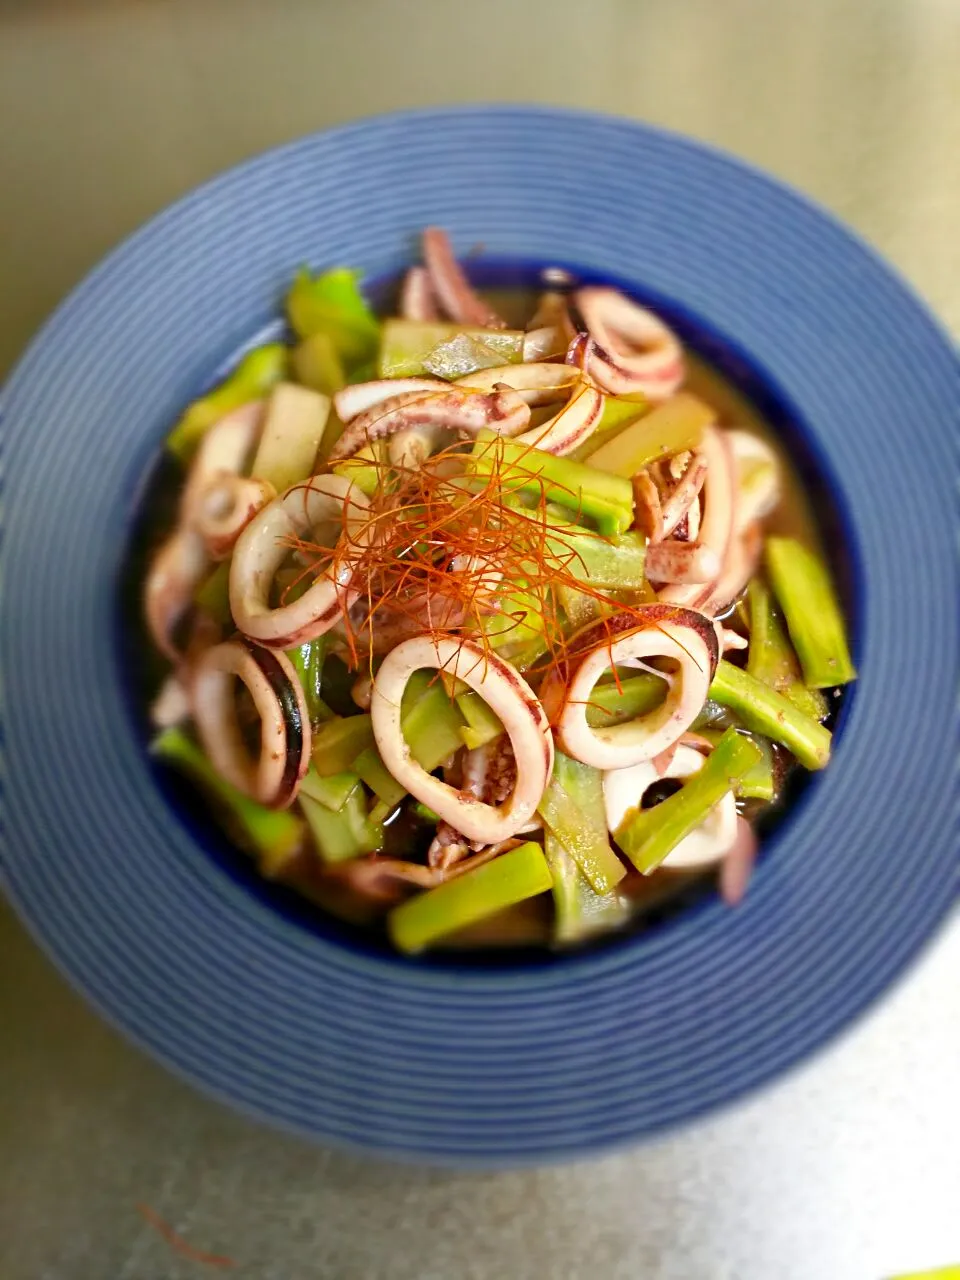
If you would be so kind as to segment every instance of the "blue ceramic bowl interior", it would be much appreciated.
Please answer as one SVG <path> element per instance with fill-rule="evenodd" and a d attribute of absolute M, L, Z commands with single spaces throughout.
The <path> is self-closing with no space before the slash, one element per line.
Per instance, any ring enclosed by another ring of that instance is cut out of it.
<path fill-rule="evenodd" d="M 221 1100 L 306 1136 L 399 1159 L 485 1168 L 563 1158 L 652 1135 L 729 1102 L 793 1066 L 850 1023 L 901 973 L 947 912 L 957 891 L 960 626 L 955 467 L 960 425 L 960 366 L 951 344 L 905 285 L 846 229 L 793 192 L 719 153 L 635 123 L 550 109 L 500 108 L 425 112 L 360 122 L 270 152 L 198 189 L 122 245 L 61 306 L 31 345 L 4 391 L 0 631 L 0 783 L 3 789 L 2 886 L 45 951 L 105 1017 L 172 1069 Z M 565 958 L 402 961 L 268 894 L 148 763 L 118 632 L 118 590 L 130 537 L 162 438 L 182 406 L 276 318 L 282 292 L 298 264 L 356 263 L 374 280 L 394 277 L 413 256 L 418 229 L 430 222 L 448 227 L 459 250 L 484 243 L 478 273 L 569 263 L 582 277 L 624 281 L 749 393 L 778 428 L 813 497 L 853 625 L 860 681 L 841 709 L 832 764 L 801 791 L 771 838 L 744 905 L 729 912 L 712 895 L 624 941 Z"/>

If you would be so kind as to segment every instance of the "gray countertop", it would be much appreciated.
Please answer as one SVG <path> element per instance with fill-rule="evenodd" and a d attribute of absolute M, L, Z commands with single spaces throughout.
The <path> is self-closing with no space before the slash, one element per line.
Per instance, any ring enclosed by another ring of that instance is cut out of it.
<path fill-rule="evenodd" d="M 195 1246 L 234 1258 L 231 1274 L 258 1280 L 590 1277 L 599 1280 L 870 1280 L 960 1260 L 960 927 L 955 919 L 884 1002 L 815 1060 L 751 1100 L 653 1145 L 565 1167 L 498 1175 L 460 1176 L 376 1165 L 311 1147 L 254 1126 L 189 1091 L 104 1027 L 51 969 L 6 909 L 0 909 L 0 1272 L 2 1280 L 177 1280 L 206 1273 L 201 1265 L 178 1256 L 136 1210 L 146 1202 Z M 955 333 L 960 327 L 960 9 L 958 0 L 604 0 L 366 1 L 336 5 L 318 0 L 0 0 L 0 189 L 2 193 L 0 371 L 6 369 L 49 308 L 120 236 L 199 180 L 265 146 L 358 114 L 409 105 L 503 99 L 555 102 L 613 111 L 668 125 L 728 148 L 798 185 L 858 228 L 916 285 Z"/>

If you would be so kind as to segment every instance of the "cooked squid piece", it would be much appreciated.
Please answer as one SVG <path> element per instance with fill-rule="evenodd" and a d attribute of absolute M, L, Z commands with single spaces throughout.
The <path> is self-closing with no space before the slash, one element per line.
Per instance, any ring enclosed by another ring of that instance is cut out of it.
<path fill-rule="evenodd" d="M 684 374 L 682 348 L 676 336 L 656 315 L 635 303 L 617 290 L 603 287 L 587 287 L 576 291 L 574 299 L 586 326 L 590 341 L 583 353 L 583 369 L 600 389 L 612 395 L 627 396 L 639 394 L 654 404 L 667 399 L 680 387 Z"/>
<path fill-rule="evenodd" d="M 422 241 L 424 261 L 431 289 L 451 320 L 466 324 L 494 328 L 505 328 L 505 322 L 472 288 L 455 256 L 447 233 L 440 228 L 430 227 L 424 231 Z"/>
<path fill-rule="evenodd" d="M 444 869 L 454 866 L 468 856 L 470 851 L 470 843 L 447 822 L 441 821 L 436 828 L 436 834 L 427 851 L 427 863 L 429 867 Z"/>
<path fill-rule="evenodd" d="M 744 431 L 725 431 L 717 434 L 726 456 L 727 468 L 721 466 L 715 440 L 705 440 L 705 453 L 710 467 L 705 489 L 706 499 L 700 541 L 719 547 L 725 486 L 729 481 L 730 520 L 729 531 L 719 571 L 707 591 L 694 601 L 695 606 L 711 616 L 723 615 L 739 597 L 757 568 L 763 546 L 763 535 L 760 520 L 772 510 L 780 496 L 779 468 L 773 452 L 762 440 Z M 682 590 L 674 587 L 660 593 L 660 598 L 677 600 Z M 707 528 L 707 519 L 713 520 L 716 514 L 718 520 Z"/>
<path fill-rule="evenodd" d="M 182 654 L 175 637 L 176 627 L 192 604 L 194 592 L 204 579 L 210 567 L 210 559 L 203 538 L 195 528 L 180 526 L 163 544 L 152 561 L 144 587 L 144 615 L 152 639 L 159 651 L 172 662 L 179 663 Z"/>
<path fill-rule="evenodd" d="M 387 616 L 378 613 L 375 626 L 367 619 L 365 611 L 356 621 L 353 615 L 359 611 L 357 606 L 352 606 L 349 612 L 349 618 L 345 615 L 336 621 L 330 631 L 330 652 L 352 662 L 353 655 L 358 652 L 378 657 L 388 652 L 398 644 L 423 633 L 425 627 L 422 622 L 394 612 Z"/>
<path fill-rule="evenodd" d="M 173 669 L 163 682 L 150 708 L 150 721 L 158 729 L 170 728 L 183 723 L 192 716 L 191 690 L 194 670 L 200 656 L 223 639 L 222 625 L 200 609 L 191 615 L 183 648 Z"/>
<path fill-rule="evenodd" d="M 530 410 L 526 402 L 509 387 L 486 394 L 448 385 L 439 390 L 426 392 L 411 391 L 380 402 L 353 418 L 329 454 L 331 462 L 349 457 L 362 447 L 375 441 L 414 428 L 442 429 L 474 435 L 486 428 L 508 436 L 520 433 L 529 424 Z"/>
<path fill-rule="evenodd" d="M 516 784 L 517 772 L 516 762 L 508 737 L 501 736 L 463 753 L 459 790 L 473 796 L 489 805 L 499 805 L 509 796 Z M 484 846 L 476 841 L 471 841 L 445 821 L 437 826 L 437 834 L 428 851 L 427 858 L 429 866 L 447 867 L 467 856 L 471 849 L 480 849 Z"/>
<path fill-rule="evenodd" d="M 405 319 L 417 322 L 427 322 L 437 320 L 439 316 L 429 271 L 424 266 L 414 266 L 407 271 L 402 285 L 399 306 L 401 316 Z"/>
<path fill-rule="evenodd" d="M 180 519 L 183 524 L 194 525 L 203 514 L 205 493 L 213 482 L 229 477 L 240 476 L 251 460 L 262 426 L 265 401 L 257 400 L 244 405 L 226 415 L 206 431 L 192 462 L 181 500 Z"/>
<path fill-rule="evenodd" d="M 707 545 L 668 539 L 651 543 L 647 550 L 646 567 L 649 580 L 661 583 L 686 584 L 703 584 L 712 582 L 720 573 L 721 561 L 714 549 Z"/>
<path fill-rule="evenodd" d="M 424 636 L 401 643 L 386 656 L 375 677 L 371 705 L 373 731 L 380 754 L 388 770 L 405 789 L 471 841 L 493 844 L 514 835 L 533 817 L 548 782 L 553 764 L 553 741 L 543 707 L 524 679 L 510 665 L 471 642 L 450 635 Z M 404 689 L 415 670 L 431 667 L 451 673 L 479 694 L 501 721 L 512 746 L 517 765 L 517 780 L 510 794 L 502 804 L 492 805 L 431 775 L 414 760 L 402 734 L 400 709 Z"/>
<path fill-rule="evenodd" d="M 707 473 L 702 492 L 702 504 L 696 541 L 690 545 L 706 548 L 716 559 L 719 574 L 724 572 L 734 533 L 736 497 L 731 450 L 723 432 L 713 426 L 705 428 L 701 448 L 706 461 Z M 712 594 L 712 583 L 687 582 L 669 584 L 657 594 L 662 602 L 700 610 Z"/>
<path fill-rule="evenodd" d="M 450 385 L 437 378 L 416 377 L 384 378 L 349 385 L 336 392 L 332 400 L 338 416 L 343 423 L 348 425 L 360 415 L 387 401 L 402 395 L 417 393 L 429 394 L 443 391 Z"/>
<path fill-rule="evenodd" d="M 572 655 L 545 679 L 541 695 L 562 750 L 577 760 L 605 771 L 652 760 L 671 747 L 692 724 L 704 705 L 719 655 L 717 636 L 710 619 L 692 610 L 649 604 L 587 627 L 571 640 Z M 590 727 L 587 712 L 595 685 L 608 667 L 652 660 L 671 659 L 676 669 L 664 675 L 668 688 L 662 705 L 625 723 L 607 727 Z"/>
<path fill-rule="evenodd" d="M 652 544 L 660 542 L 664 535 L 663 515 L 659 492 L 648 472 L 644 470 L 632 477 L 634 500 L 634 527 Z"/>
<path fill-rule="evenodd" d="M 411 404 L 416 402 L 422 394 L 442 393 L 449 384 L 434 378 L 409 377 L 405 378 L 381 379 L 345 387 L 334 396 L 338 417 L 349 426 L 359 415 L 367 413 L 388 400 L 400 405 L 400 397 L 405 397 L 404 403 Z M 392 464 L 401 467 L 415 467 L 433 453 L 442 441 L 444 429 L 434 423 L 423 423 L 397 431 L 389 437 L 389 456 Z"/>
<path fill-rule="evenodd" d="M 597 389 L 583 382 L 574 389 L 567 404 L 545 423 L 520 434 L 518 441 L 557 456 L 563 456 L 571 452 L 591 436 L 598 425 L 603 413 L 604 397 Z"/>
<path fill-rule="evenodd" d="M 326 869 L 328 875 L 367 897 L 387 903 L 394 902 L 409 897 L 411 891 L 430 889 L 454 879 L 491 861 L 504 851 L 498 844 L 448 866 L 427 866 L 409 861 L 376 855 L 351 859 L 341 863 L 333 864 Z"/>
<path fill-rule="evenodd" d="M 185 684 L 173 671 L 164 680 L 150 707 L 150 722 L 157 729 L 171 728 L 186 721 L 192 715 L 192 706 L 190 694 Z"/>
<path fill-rule="evenodd" d="M 759 842 L 756 833 L 748 820 L 738 814 L 736 822 L 737 832 L 735 841 L 725 856 L 721 867 L 719 887 L 721 896 L 727 906 L 737 906 L 745 896 L 753 870 L 759 847 Z"/>
<path fill-rule="evenodd" d="M 693 505 L 697 502 L 707 476 L 709 464 L 707 456 L 701 448 L 692 453 L 676 485 L 662 501 L 662 537 L 669 537 L 688 515 Z"/>
<path fill-rule="evenodd" d="M 676 538 L 692 542 L 698 542 L 702 516 L 702 509 L 699 495 L 691 503 L 686 513 L 672 534 Z"/>
<path fill-rule="evenodd" d="M 692 746 L 679 744 L 665 767 L 659 771 L 652 760 L 624 768 L 605 772 L 603 780 L 604 800 L 608 827 L 614 833 L 631 810 L 644 807 L 644 800 L 648 792 L 664 779 L 685 780 L 699 771 L 704 764 L 704 755 Z M 678 842 L 660 866 L 669 870 L 692 870 L 706 868 L 723 860 L 733 847 L 738 835 L 735 793 L 730 789 L 697 828 Z"/>
<path fill-rule="evenodd" d="M 191 465 L 180 501 L 178 525 L 154 556 L 144 586 L 144 610 L 148 629 L 157 648 L 174 663 L 183 656 L 174 636 L 178 624 L 192 605 L 194 593 L 209 571 L 213 552 L 204 531 L 207 497 L 213 485 L 231 482 L 243 469 L 251 455 L 259 433 L 263 409 L 263 401 L 253 401 L 225 415 L 206 432 Z"/>
<path fill-rule="evenodd" d="M 304 695 L 293 666 L 285 656 L 238 639 L 215 646 L 204 653 L 197 662 L 192 679 L 192 703 L 198 734 L 211 763 L 220 775 L 251 798 L 270 808 L 286 808 L 294 799 L 310 762 L 311 730 Z M 254 759 L 245 744 L 237 708 L 235 684 L 238 679 L 248 690 L 260 721 L 260 752 Z"/>
<path fill-rule="evenodd" d="M 579 372 L 567 364 L 534 363 L 509 364 L 476 371 L 458 378 L 454 385 L 468 390 L 489 393 L 501 386 L 512 388 L 530 407 L 538 407 L 566 400 L 574 388 L 581 380 Z"/>
<path fill-rule="evenodd" d="M 195 526 L 203 539 L 209 556 L 214 560 L 221 560 L 230 555 L 239 536 L 257 513 L 276 496 L 272 485 L 265 481 L 236 475 L 226 475 L 210 482 L 201 494 Z"/>
<path fill-rule="evenodd" d="M 721 626 L 718 631 L 718 640 L 720 647 L 721 655 L 731 651 L 742 651 L 748 649 L 749 645 L 748 638 L 735 631 Z"/>
<path fill-rule="evenodd" d="M 552 417 L 519 435 L 517 441 L 560 456 L 569 453 L 588 438 L 598 425 L 603 412 L 604 396 L 570 365 L 533 362 L 502 366 L 473 373 L 458 379 L 456 385 L 476 390 L 491 391 L 500 385 L 512 388 L 532 407 L 540 407 L 560 401 L 566 402 Z"/>
<path fill-rule="evenodd" d="M 523 361 L 527 362 L 560 359 L 564 357 L 577 332 L 571 319 L 568 298 L 566 294 L 553 290 L 548 290 L 541 295 L 534 313 L 527 324 L 523 347 Z"/>
<path fill-rule="evenodd" d="M 450 573 L 462 576 L 467 591 L 471 593 L 475 601 L 482 601 L 496 591 L 503 579 L 503 571 L 491 557 L 459 553 L 450 560 Z"/>
<path fill-rule="evenodd" d="M 761 519 L 772 511 L 779 501 L 780 493 L 779 465 L 773 450 L 763 440 L 749 432 L 740 430 L 728 430 L 725 434 L 732 453 L 734 476 L 737 494 L 736 513 L 736 529 L 741 532 L 754 521 Z"/>
<path fill-rule="evenodd" d="M 713 584 L 710 594 L 701 606 L 704 612 L 713 617 L 724 615 L 742 594 L 757 568 L 763 546 L 763 537 L 759 522 L 754 522 L 741 532 L 736 533 L 732 539 L 721 574 Z"/>
<path fill-rule="evenodd" d="M 556 359 L 563 356 L 568 348 L 572 333 L 564 326 L 557 325 L 528 328 L 524 335 L 522 351 L 523 361 L 527 363 Z"/>
<path fill-rule="evenodd" d="M 238 629 L 256 642 L 277 649 L 291 648 L 326 632 L 335 624 L 352 601 L 349 589 L 354 567 L 348 557 L 338 557 L 298 600 L 273 608 L 268 600 L 273 580 L 289 550 L 290 540 L 308 538 L 317 526 L 328 521 L 344 522 L 352 537 L 363 541 L 363 519 L 370 506 L 366 498 L 349 480 L 332 474 L 315 476 L 304 484 L 296 485 L 267 505 L 244 530 L 236 544 L 230 571 L 230 607 Z"/>
<path fill-rule="evenodd" d="M 353 702 L 361 711 L 369 711 L 372 697 L 372 677 L 368 675 L 361 675 L 351 685 L 350 695 Z"/>
<path fill-rule="evenodd" d="M 440 599 L 428 601 L 422 596 L 417 609 L 408 601 L 402 612 L 381 609 L 371 618 L 364 602 L 354 604 L 344 616 L 336 620 L 330 631 L 331 651 L 352 660 L 358 653 L 368 656 L 380 656 L 404 641 L 416 638 L 433 629 L 453 629 L 463 624 L 465 607 L 454 601 Z"/>

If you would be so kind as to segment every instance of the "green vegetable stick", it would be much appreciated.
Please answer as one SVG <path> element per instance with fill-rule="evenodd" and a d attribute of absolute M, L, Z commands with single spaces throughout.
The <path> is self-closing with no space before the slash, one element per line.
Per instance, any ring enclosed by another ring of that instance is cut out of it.
<path fill-rule="evenodd" d="M 361 272 L 351 267 L 332 267 L 312 276 L 307 267 L 301 267 L 288 296 L 295 298 L 294 309 L 298 302 L 305 302 L 308 310 L 311 304 L 318 303 L 335 308 L 343 314 L 349 316 L 359 324 L 376 323 L 376 319 L 360 289 Z M 316 331 L 308 322 L 300 326 L 303 332 Z"/>
<path fill-rule="evenodd" d="M 502 722 L 480 695 L 470 688 L 456 695 L 457 707 L 467 724 L 460 730 L 461 737 L 465 745 L 472 749 L 483 745 L 494 740 L 504 732 Z"/>
<path fill-rule="evenodd" d="M 646 539 L 638 533 L 624 533 L 615 543 L 582 530 L 575 525 L 558 528 L 555 522 L 551 522 L 551 528 L 545 538 L 545 549 L 555 562 L 564 566 L 570 575 L 597 588 L 638 590 L 646 585 L 645 571 Z"/>
<path fill-rule="evenodd" d="M 768 537 L 765 546 L 766 565 L 775 594 L 785 615 L 790 636 L 802 666 L 806 683 L 813 688 L 831 688 L 855 680 L 857 674 L 849 653 L 845 626 L 826 564 L 795 539 L 782 537 Z"/>
<path fill-rule="evenodd" d="M 371 821 L 367 814 L 365 797 L 362 786 L 358 784 L 350 794 L 340 811 L 334 812 L 310 797 L 301 793 L 299 801 L 322 859 L 329 863 L 341 862 L 368 853 L 377 852 L 383 845 L 383 829 Z"/>
<path fill-rule="evenodd" d="M 359 287 L 359 273 L 349 268 L 333 268 L 314 277 L 304 268 L 297 275 L 286 298 L 286 307 L 291 326 L 302 340 L 323 332 L 329 337 L 340 359 L 350 365 L 371 359 L 376 351 L 380 335 L 380 325 L 364 299 Z"/>
<path fill-rule="evenodd" d="M 736 786 L 736 795 L 742 799 L 757 799 L 769 802 L 775 798 L 773 755 L 771 744 L 767 738 L 760 735 L 750 735 L 750 739 L 758 748 L 761 753 L 761 759 L 744 774 L 740 778 Z M 706 728 L 699 730 L 701 735 L 716 746 L 723 736 L 723 730 Z"/>
<path fill-rule="evenodd" d="M 740 718 L 728 707 L 709 696 L 703 707 L 694 720 L 691 726 L 693 731 L 701 732 L 712 729 L 722 731 L 730 727 L 739 728 L 744 727 Z"/>
<path fill-rule="evenodd" d="M 557 589 L 557 597 L 564 612 L 570 631 L 576 631 L 601 617 L 601 602 L 592 595 L 562 583 Z"/>
<path fill-rule="evenodd" d="M 332 811 L 339 812 L 360 783 L 360 778 L 356 772 L 348 771 L 323 777 L 317 773 L 315 767 L 311 766 L 301 783 L 300 794 L 308 796 Z"/>
<path fill-rule="evenodd" d="M 378 377 L 378 371 L 376 359 L 371 359 L 352 367 L 347 376 L 347 385 L 352 385 L 374 380 Z"/>
<path fill-rule="evenodd" d="M 646 714 L 662 703 L 667 691 L 666 683 L 655 675 L 644 673 L 620 681 L 618 690 L 617 682 L 612 681 L 595 685 L 586 709 L 586 720 L 591 727 L 606 727 L 618 725 Z"/>
<path fill-rule="evenodd" d="M 328 333 L 318 332 L 306 338 L 294 349 L 291 359 L 294 374 L 298 382 L 306 387 L 331 397 L 347 383 L 342 361 L 334 342 Z"/>
<path fill-rule="evenodd" d="M 462 334 L 481 343 L 483 347 L 495 353 L 500 364 L 518 363 L 522 362 L 524 333 L 517 330 L 495 330 L 467 326 L 452 322 L 420 322 L 389 318 L 382 326 L 381 342 L 378 369 L 380 377 L 424 376 L 428 371 L 423 364 L 439 346 Z"/>
<path fill-rule="evenodd" d="M 461 332 L 451 338 L 440 342 L 422 360 L 424 371 L 446 381 L 452 381 L 480 370 L 499 367 L 504 363 L 501 351 L 497 350 L 486 342 L 468 334 Z"/>
<path fill-rule="evenodd" d="M 799 663 L 782 625 L 779 612 L 765 583 L 755 576 L 749 583 L 746 596 L 749 614 L 749 644 L 746 667 L 750 674 L 781 693 L 806 714 L 821 721 L 829 710 L 826 698 L 819 690 L 807 688 L 802 681 Z"/>
<path fill-rule="evenodd" d="M 383 827 L 387 820 L 397 807 L 389 804 L 384 801 L 372 797 L 369 809 L 369 821 L 376 827 Z"/>
<path fill-rule="evenodd" d="M 153 740 L 150 749 L 153 755 L 183 770 L 206 788 L 228 811 L 256 850 L 261 868 L 266 875 L 276 875 L 297 854 L 303 841 L 304 825 L 289 810 L 272 810 L 260 805 L 242 793 L 219 775 L 201 749 L 181 728 L 175 727 L 164 731 Z"/>
<path fill-rule="evenodd" d="M 280 382 L 272 389 L 266 405 L 262 430 L 251 470 L 252 477 L 269 482 L 278 494 L 313 475 L 317 469 L 317 457 L 330 413 L 331 403 L 329 397 L 294 383 Z"/>
<path fill-rule="evenodd" d="M 474 923 L 510 906 L 548 891 L 552 885 L 552 878 L 543 851 L 537 843 L 530 842 L 502 854 L 490 862 L 411 898 L 392 910 L 388 917 L 388 932 L 397 949 L 409 954 L 416 953 L 450 933 Z"/>
<path fill-rule="evenodd" d="M 678 843 L 698 827 L 727 792 L 734 789 L 739 779 L 761 759 L 761 752 L 751 740 L 732 729 L 726 732 L 698 772 L 691 776 L 676 793 L 649 810 L 637 809 L 630 811 L 614 835 L 618 845 L 642 874 L 648 875 L 659 866 Z"/>
<path fill-rule="evenodd" d="M 695 447 L 700 443 L 704 431 L 716 418 L 715 410 L 692 394 L 681 392 L 627 427 L 612 439 L 589 454 L 588 461 L 590 466 L 628 479 L 656 460 Z"/>
<path fill-rule="evenodd" d="M 464 723 L 459 711 L 440 680 L 435 679 L 435 672 L 416 672 L 409 682 L 405 691 L 401 711 L 401 728 L 412 755 L 426 772 L 431 772 L 462 747 L 461 729 Z"/>
<path fill-rule="evenodd" d="M 742 799 L 755 799 L 770 803 L 776 798 L 776 793 L 772 749 L 769 740 L 759 735 L 750 737 L 761 753 L 761 759 L 745 773 L 741 776 L 736 788 L 736 795 Z"/>
<path fill-rule="evenodd" d="M 368 713 L 343 717 L 336 717 L 326 722 L 314 733 L 312 741 L 312 760 L 318 774 L 323 778 L 352 769 L 357 756 L 374 742 L 371 717 Z"/>
<path fill-rule="evenodd" d="M 577 943 L 597 932 L 607 932 L 625 921 L 629 913 L 628 907 L 616 892 L 597 894 L 567 849 L 548 829 L 544 841 L 544 851 L 553 879 L 554 917 L 554 938 L 560 944 Z"/>
<path fill-rule="evenodd" d="M 296 565 L 279 569 L 276 574 L 270 592 L 271 601 L 278 605 L 282 604 L 287 605 L 299 600 L 313 586 L 314 576 L 312 571 L 302 566 Z"/>
<path fill-rule="evenodd" d="M 504 438 L 485 428 L 479 432 L 469 460 L 469 472 L 481 479 L 499 473 L 504 491 L 539 498 L 542 494 L 549 501 L 594 520 L 603 536 L 618 538 L 629 529 L 633 516 L 633 490 L 629 480 Z"/>
<path fill-rule="evenodd" d="M 195 401 L 190 405 L 169 434 L 166 444 L 168 449 L 184 463 L 188 462 L 206 431 L 229 412 L 264 396 L 286 373 L 289 352 L 283 344 L 273 343 L 256 348 L 243 357 L 233 372 L 211 392 Z"/>
<path fill-rule="evenodd" d="M 799 710 L 793 703 L 746 672 L 721 659 L 709 691 L 711 700 L 731 709 L 748 729 L 760 733 L 787 747 L 807 769 L 821 770 L 829 761 L 831 749 L 831 734 L 825 727 Z"/>
<path fill-rule="evenodd" d="M 321 695 L 323 676 L 323 671 L 327 642 L 327 636 L 320 636 L 293 649 L 287 651 L 287 656 L 296 670 L 304 695 L 311 726 L 315 728 L 333 718 L 333 714 Z M 308 586 L 310 579 L 305 579 Z"/>
<path fill-rule="evenodd" d="M 384 442 L 377 441 L 363 447 L 350 457 L 334 463 L 331 469 L 336 474 L 354 483 L 368 497 L 373 497 L 384 475 L 384 464 L 387 456 Z"/>
<path fill-rule="evenodd" d="M 376 747 L 369 747 L 358 755 L 353 766 L 356 773 L 386 807 L 388 813 L 398 806 L 407 794 L 405 788 L 395 780 L 384 764 Z"/>
<path fill-rule="evenodd" d="M 499 597 L 499 612 L 489 614 L 482 622 L 484 632 L 494 649 L 500 651 L 520 669 L 517 659 L 519 655 L 524 654 L 528 662 L 532 660 L 531 651 L 535 657 L 546 648 L 544 625 L 544 609 L 541 595 L 525 590 L 518 584 L 517 588 L 505 590 Z"/>
<path fill-rule="evenodd" d="M 567 456 L 576 461 L 584 461 L 601 446 L 617 436 L 630 425 L 648 412 L 649 406 L 646 402 L 611 396 L 606 396 L 599 424 L 587 439 Z"/>
<path fill-rule="evenodd" d="M 602 788 L 602 776 L 598 770 L 574 761 L 557 751 L 552 778 L 537 808 L 547 826 L 572 855 L 595 891 L 600 895 L 608 892 L 626 875 L 626 869 L 609 844 Z"/>

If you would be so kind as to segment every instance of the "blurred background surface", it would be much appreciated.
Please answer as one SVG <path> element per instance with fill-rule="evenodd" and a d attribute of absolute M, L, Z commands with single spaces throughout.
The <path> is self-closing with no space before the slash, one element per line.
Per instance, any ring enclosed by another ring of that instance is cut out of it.
<path fill-rule="evenodd" d="M 232 1274 L 249 1280 L 515 1278 L 618 1280 L 868 1280 L 960 1259 L 960 1101 L 960 932 L 955 921 L 885 1002 L 819 1058 L 747 1103 L 652 1146 L 558 1169 L 472 1177 L 394 1168 L 315 1149 L 256 1127 L 190 1092 L 105 1028 L 51 969 L 6 909 L 0 908 L 0 1275 L 5 1280 L 180 1280 L 204 1269 L 175 1254 L 135 1208 L 145 1201 L 196 1246 L 232 1257 Z M 615 112 L 683 131 L 734 152 L 800 188 L 853 225 L 916 286 L 955 334 L 960 332 L 960 10 L 958 0 L 517 0 L 354 0 L 282 0 L 0 0 L 0 375 L 6 371 L 49 310 L 119 238 L 198 182 L 266 147 L 352 117 L 400 107 L 505 100 L 551 103 Z"/>

